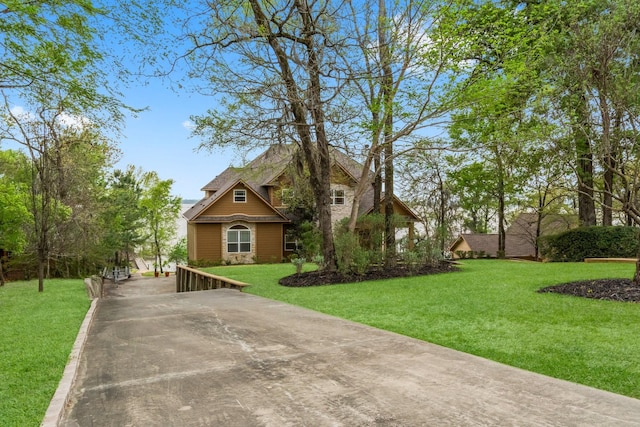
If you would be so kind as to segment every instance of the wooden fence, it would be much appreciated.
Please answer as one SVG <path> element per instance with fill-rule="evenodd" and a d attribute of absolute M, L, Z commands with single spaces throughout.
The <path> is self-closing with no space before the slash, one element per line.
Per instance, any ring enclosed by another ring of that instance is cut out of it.
<path fill-rule="evenodd" d="M 176 293 L 226 288 L 235 289 L 242 291 L 242 288 L 249 285 L 245 283 L 228 278 L 218 276 L 195 269 L 185 266 L 178 265 L 176 268 Z"/>

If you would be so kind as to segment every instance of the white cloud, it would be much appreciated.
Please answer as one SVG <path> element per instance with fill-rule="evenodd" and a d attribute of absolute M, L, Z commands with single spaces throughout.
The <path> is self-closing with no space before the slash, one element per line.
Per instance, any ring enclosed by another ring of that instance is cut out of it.
<path fill-rule="evenodd" d="M 83 116 L 73 115 L 63 112 L 58 117 L 58 123 L 64 127 L 80 129 L 91 124 L 91 120 Z M 33 121 L 38 120 L 35 114 L 27 110 L 22 106 L 15 106 L 10 109 L 11 114 L 17 118 L 24 121 Z"/>
<path fill-rule="evenodd" d="M 34 118 L 33 114 L 27 111 L 21 106 L 15 106 L 10 109 L 11 114 L 16 117 L 22 119 L 29 119 Z"/>
<path fill-rule="evenodd" d="M 91 122 L 88 118 L 81 116 L 72 115 L 62 112 L 59 117 L 59 122 L 64 126 L 77 129 L 82 129 L 82 128 L 91 124 Z"/>
<path fill-rule="evenodd" d="M 190 120 L 186 120 L 182 122 L 182 127 L 184 127 L 186 129 L 191 131 L 192 130 L 195 128 L 195 124 Z"/>

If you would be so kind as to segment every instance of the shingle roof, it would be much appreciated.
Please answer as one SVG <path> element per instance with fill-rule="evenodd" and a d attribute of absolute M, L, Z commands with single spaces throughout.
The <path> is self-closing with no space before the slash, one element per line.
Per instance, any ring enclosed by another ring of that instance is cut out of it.
<path fill-rule="evenodd" d="M 461 234 L 454 244 L 449 249 L 454 250 L 455 246 L 462 240 L 466 241 L 470 249 L 477 252 L 482 252 L 494 257 L 497 255 L 498 247 L 498 234 Z M 507 257 L 531 257 L 535 256 L 535 249 L 532 243 L 528 240 L 515 235 L 506 235 L 505 240 L 505 251 Z"/>
<path fill-rule="evenodd" d="M 536 213 L 521 213 L 513 222 L 506 231 L 505 242 L 505 251 L 507 257 L 535 257 L 535 245 L 536 235 L 535 230 L 538 217 Z M 498 248 L 498 234 L 461 234 L 457 240 L 449 247 L 451 251 L 463 239 L 473 251 L 482 251 L 492 256 L 496 255 Z M 577 218 L 573 215 L 567 215 L 551 214 L 545 216 L 542 221 L 541 228 L 541 235 L 551 234 L 566 230 L 577 224 Z"/>
<path fill-rule="evenodd" d="M 189 221 L 195 218 L 224 193 L 237 183 L 241 181 L 268 202 L 268 188 L 276 178 L 282 174 L 291 162 L 297 148 L 295 145 L 274 144 L 244 167 L 229 167 L 204 186 L 201 190 L 213 193 L 210 197 L 201 200 L 183 214 Z M 346 154 L 336 149 L 331 149 L 331 156 L 336 165 L 340 166 L 356 183 L 361 177 L 362 166 Z M 362 198 L 360 209 L 361 213 L 370 210 L 373 202 L 373 188 L 368 188 Z M 373 174 L 369 172 L 369 180 L 373 183 Z"/>
<path fill-rule="evenodd" d="M 239 214 L 228 216 L 198 216 L 198 223 L 213 223 L 232 222 L 236 221 L 255 222 L 288 222 L 285 218 L 277 215 L 267 216 L 269 215 L 258 216 L 254 216 Z"/>

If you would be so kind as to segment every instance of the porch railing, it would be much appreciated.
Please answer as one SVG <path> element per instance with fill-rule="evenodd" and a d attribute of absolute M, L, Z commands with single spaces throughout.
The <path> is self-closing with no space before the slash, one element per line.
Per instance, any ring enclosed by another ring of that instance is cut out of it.
<path fill-rule="evenodd" d="M 250 285 L 233 279 L 215 275 L 192 268 L 186 266 L 178 265 L 176 268 L 176 292 L 189 292 L 225 288 L 236 289 L 240 291 L 245 287 Z"/>

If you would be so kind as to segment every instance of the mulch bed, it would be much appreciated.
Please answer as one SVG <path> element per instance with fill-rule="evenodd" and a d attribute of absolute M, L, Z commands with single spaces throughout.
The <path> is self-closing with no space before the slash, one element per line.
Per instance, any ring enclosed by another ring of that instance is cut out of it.
<path fill-rule="evenodd" d="M 291 275 L 280 279 L 279 283 L 284 286 L 291 287 L 304 287 L 351 283 L 374 280 L 429 275 L 459 271 L 455 264 L 450 262 L 444 262 L 437 266 L 427 266 L 417 269 L 411 269 L 403 265 L 398 265 L 393 268 L 377 268 L 360 275 L 356 274 L 343 274 L 339 272 L 314 271 Z M 635 286 L 630 279 L 619 278 L 621 279 L 603 279 L 572 282 L 548 287 L 538 290 L 539 293 L 556 293 L 594 299 L 640 303 L 640 286 Z"/>
<path fill-rule="evenodd" d="M 404 277 L 420 276 L 434 274 L 453 272 L 458 270 L 454 263 L 445 262 L 435 266 L 426 266 L 416 269 L 412 269 L 403 265 L 399 265 L 393 268 L 379 268 L 370 270 L 363 274 L 343 274 L 338 272 L 314 271 L 291 275 L 280 279 L 279 283 L 284 286 L 291 287 L 305 287 L 337 284 Z"/>
<path fill-rule="evenodd" d="M 631 279 L 604 279 L 580 281 L 562 284 L 541 289 L 537 292 L 544 293 L 549 292 L 603 300 L 630 302 L 640 302 L 640 286 L 634 285 Z"/>

